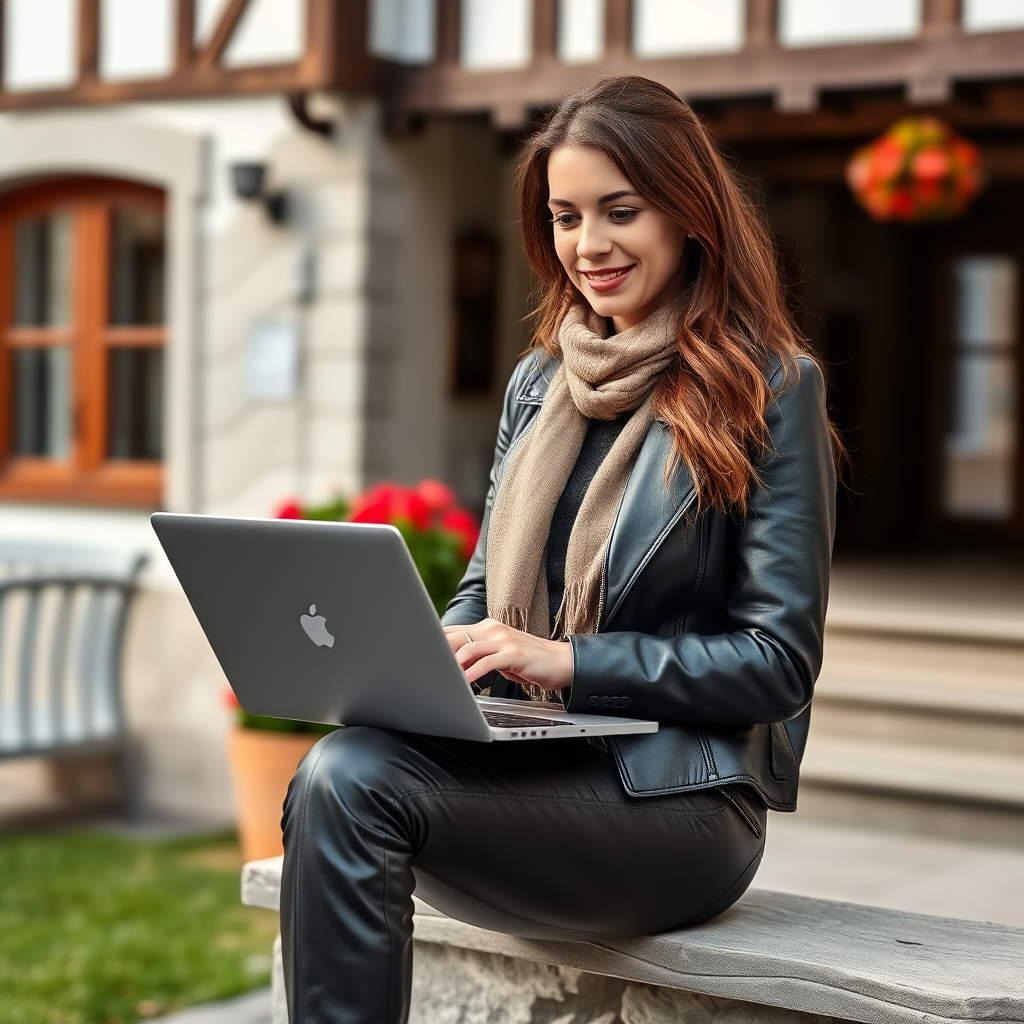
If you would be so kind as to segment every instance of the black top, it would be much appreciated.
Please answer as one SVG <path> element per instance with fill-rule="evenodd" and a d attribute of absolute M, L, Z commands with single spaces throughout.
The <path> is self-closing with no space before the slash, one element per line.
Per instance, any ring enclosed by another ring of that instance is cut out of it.
<path fill-rule="evenodd" d="M 570 474 L 553 514 L 546 550 L 546 567 L 550 628 L 554 629 L 554 622 L 562 602 L 565 585 L 565 572 L 567 552 L 572 529 L 587 491 L 596 473 L 630 416 L 624 415 L 609 421 L 591 420 L 574 468 Z"/>

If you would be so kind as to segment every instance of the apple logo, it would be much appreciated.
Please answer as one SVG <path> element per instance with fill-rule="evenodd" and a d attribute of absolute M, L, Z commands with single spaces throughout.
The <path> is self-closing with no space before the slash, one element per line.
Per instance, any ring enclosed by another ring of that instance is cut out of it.
<path fill-rule="evenodd" d="M 309 615 L 300 615 L 300 623 L 304 631 L 317 646 L 333 647 L 336 638 L 327 631 L 325 621 L 324 615 L 316 615 L 316 605 L 312 604 L 309 609 Z"/>

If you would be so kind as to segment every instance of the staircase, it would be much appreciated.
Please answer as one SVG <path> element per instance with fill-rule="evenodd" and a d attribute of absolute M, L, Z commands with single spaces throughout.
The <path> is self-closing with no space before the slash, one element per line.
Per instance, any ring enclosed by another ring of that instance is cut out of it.
<path fill-rule="evenodd" d="M 810 735 L 802 775 L 814 795 L 814 807 L 823 806 L 822 793 L 859 794 L 863 806 L 893 798 L 933 807 L 943 804 L 999 811 L 1018 819 L 1024 836 L 1024 572 L 1012 566 L 841 565 L 836 566 L 826 632 L 825 662 L 817 687 Z"/>

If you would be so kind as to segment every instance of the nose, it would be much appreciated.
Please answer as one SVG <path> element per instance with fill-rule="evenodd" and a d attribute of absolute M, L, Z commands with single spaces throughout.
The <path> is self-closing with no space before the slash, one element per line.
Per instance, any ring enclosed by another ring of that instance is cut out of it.
<path fill-rule="evenodd" d="M 610 252 L 612 247 L 612 242 L 605 229 L 604 218 L 596 218 L 583 216 L 580 234 L 576 249 L 578 257 L 585 260 L 594 260 Z"/>

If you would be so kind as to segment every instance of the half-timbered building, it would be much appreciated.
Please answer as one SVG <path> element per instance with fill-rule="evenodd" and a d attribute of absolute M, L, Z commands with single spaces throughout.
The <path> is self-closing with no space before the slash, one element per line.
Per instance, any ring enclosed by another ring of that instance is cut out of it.
<path fill-rule="evenodd" d="M 761 200 L 778 243 L 800 325 L 830 367 L 833 413 L 854 455 L 850 493 L 843 497 L 837 551 L 868 566 L 842 574 L 833 648 L 841 655 L 822 685 L 821 739 L 808 778 L 890 793 L 893 808 L 908 793 L 1010 808 L 1024 805 L 1024 763 L 1019 754 L 1024 692 L 1007 681 L 1020 674 L 1024 492 L 1020 293 L 1024 255 L 1024 0 L 194 0 L 3 0 L 0 112 L 0 532 L 139 545 L 154 552 L 148 587 L 131 633 L 129 706 L 144 749 L 153 806 L 218 815 L 227 804 L 220 750 L 219 677 L 149 536 L 145 513 L 156 508 L 264 516 L 289 495 L 315 502 L 380 479 L 442 478 L 480 506 L 504 379 L 527 340 L 530 280 L 521 252 L 510 186 L 517 145 L 540 115 L 573 86 L 600 70 L 633 69 L 667 84 L 696 108 Z M 903 117 L 935 116 L 979 148 L 985 188 L 963 215 L 913 225 L 875 220 L 854 200 L 844 174 L 850 155 Z M 953 755 L 943 739 L 948 720 L 985 706 L 991 713 Z M 890 741 L 895 720 L 917 737 L 917 759 L 904 763 Z M 938 781 L 941 748 L 975 784 Z"/>

